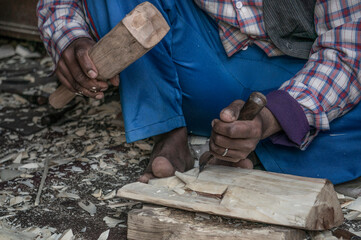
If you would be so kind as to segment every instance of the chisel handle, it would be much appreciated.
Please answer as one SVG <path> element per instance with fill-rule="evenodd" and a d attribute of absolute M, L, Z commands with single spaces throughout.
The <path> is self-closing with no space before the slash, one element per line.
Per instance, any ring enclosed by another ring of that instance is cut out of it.
<path fill-rule="evenodd" d="M 238 120 L 253 120 L 260 111 L 266 106 L 267 102 L 266 98 L 262 93 L 258 92 L 253 92 L 249 97 L 240 111 L 238 118 Z"/>

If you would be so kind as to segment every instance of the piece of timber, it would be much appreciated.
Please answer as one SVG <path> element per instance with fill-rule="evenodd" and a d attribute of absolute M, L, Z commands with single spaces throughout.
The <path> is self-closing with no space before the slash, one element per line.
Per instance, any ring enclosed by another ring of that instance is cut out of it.
<path fill-rule="evenodd" d="M 198 169 L 193 169 L 185 173 L 176 173 L 176 176 L 167 179 L 153 180 L 149 184 L 137 183 L 129 184 L 119 189 L 117 196 L 145 202 L 192 211 L 202 212 L 259 222 L 310 230 L 321 230 L 330 229 L 343 223 L 343 216 L 337 196 L 332 184 L 327 180 L 310 178 L 253 170 L 211 165 L 198 175 Z"/>
<path fill-rule="evenodd" d="M 132 63 L 141 57 L 155 46 L 166 35 L 170 28 L 168 24 L 162 15 L 155 6 L 148 2 L 145 2 L 140 4 L 99 41 L 93 46 L 89 52 L 89 56 L 92 60 L 98 71 L 98 75 L 97 79 L 105 81 L 117 75 Z M 49 103 L 55 108 L 62 108 L 74 98 L 76 94 L 72 92 L 62 85 L 50 96 Z"/>
<path fill-rule="evenodd" d="M 301 240 L 306 238 L 305 232 L 301 230 L 275 226 L 270 227 L 263 224 L 257 224 L 239 220 L 231 220 L 221 219 L 220 217 L 210 216 L 209 219 L 198 216 L 194 213 L 168 208 L 151 207 L 147 208 L 131 210 L 128 214 L 128 231 L 127 238 L 130 240 L 187 240 L 191 239 L 202 240 L 257 240 L 261 239 L 276 240 Z"/>

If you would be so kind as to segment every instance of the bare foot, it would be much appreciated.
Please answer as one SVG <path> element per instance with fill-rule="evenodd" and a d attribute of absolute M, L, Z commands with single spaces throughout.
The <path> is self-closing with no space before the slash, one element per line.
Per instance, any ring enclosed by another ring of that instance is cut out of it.
<path fill-rule="evenodd" d="M 155 177 L 162 178 L 172 176 L 174 175 L 175 171 L 183 172 L 192 168 L 194 164 L 194 160 L 191 154 L 188 146 L 187 129 L 184 127 L 173 130 L 167 133 L 159 135 L 155 137 L 155 145 L 153 151 L 151 155 L 149 164 L 145 172 L 138 180 L 138 181 L 146 183 L 151 179 Z"/>

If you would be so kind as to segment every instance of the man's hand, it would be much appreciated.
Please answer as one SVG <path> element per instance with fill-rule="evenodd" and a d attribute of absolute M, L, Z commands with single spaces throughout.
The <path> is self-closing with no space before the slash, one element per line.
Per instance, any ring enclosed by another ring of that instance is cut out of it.
<path fill-rule="evenodd" d="M 89 57 L 88 52 L 95 43 L 93 40 L 86 38 L 79 38 L 73 42 L 66 48 L 62 54 L 57 66 L 56 73 L 61 83 L 65 85 L 69 90 L 73 92 L 82 94 L 86 96 L 98 99 L 102 99 L 104 96 L 104 91 L 108 89 L 108 84 L 105 82 L 96 80 L 98 74 L 97 70 L 95 66 Z M 115 86 L 119 86 L 119 77 L 117 76 L 109 80 Z"/>
<path fill-rule="evenodd" d="M 212 125 L 213 128 L 210 140 L 210 151 L 217 159 L 229 162 L 229 165 L 237 166 L 247 168 L 252 168 L 253 166 L 251 162 L 247 157 L 256 147 L 260 140 L 268 137 L 277 132 L 282 130 L 278 122 L 271 112 L 266 107 L 251 121 L 238 121 L 237 119 L 240 111 L 244 104 L 243 100 L 237 100 L 232 103 L 220 113 L 220 120 L 218 119 L 213 120 Z M 228 150 L 225 155 L 226 148 Z"/>

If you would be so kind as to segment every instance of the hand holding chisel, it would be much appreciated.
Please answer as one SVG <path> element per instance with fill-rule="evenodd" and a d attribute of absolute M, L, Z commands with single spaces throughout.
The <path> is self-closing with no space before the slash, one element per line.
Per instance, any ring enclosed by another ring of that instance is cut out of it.
<path fill-rule="evenodd" d="M 266 97 L 261 93 L 257 92 L 253 92 L 248 99 L 240 111 L 239 115 L 237 120 L 253 120 L 258 113 L 263 109 L 267 102 Z M 201 172 L 209 161 L 214 157 L 210 151 L 203 153 L 199 160 L 200 164 L 199 165 L 199 172 Z M 226 152 L 228 152 L 228 149 L 226 149 Z"/>

